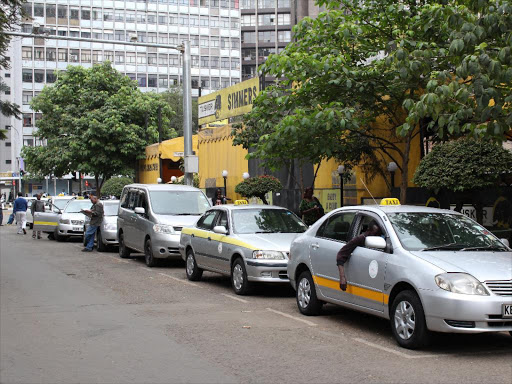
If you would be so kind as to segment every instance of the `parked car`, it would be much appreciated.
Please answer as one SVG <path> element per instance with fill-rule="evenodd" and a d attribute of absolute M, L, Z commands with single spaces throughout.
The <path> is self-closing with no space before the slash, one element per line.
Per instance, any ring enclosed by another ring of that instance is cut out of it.
<path fill-rule="evenodd" d="M 118 229 L 119 253 L 122 258 L 129 257 L 132 251 L 143 252 L 147 266 L 152 267 L 156 265 L 160 259 L 180 257 L 179 248 L 179 241 L 182 228 L 193 225 L 197 220 L 210 206 L 209 200 L 201 190 L 193 187 L 178 185 L 131 184 L 124 187 L 120 201 L 118 221 Z"/>
<path fill-rule="evenodd" d="M 78 199 L 69 196 L 54 198 L 47 208 L 45 205 L 45 212 L 35 212 L 33 229 L 49 233 L 51 238 L 62 241 L 71 236 L 82 236 L 84 220 L 84 215 L 80 213 L 80 209 L 88 209 L 91 205 L 90 200 Z M 68 209 L 68 205 L 73 203 L 72 208 Z"/>
<path fill-rule="evenodd" d="M 106 251 L 108 247 L 118 245 L 117 236 L 117 221 L 119 206 L 119 200 L 106 200 L 102 201 L 104 209 L 104 217 L 102 222 L 97 231 L 96 237 L 97 245 L 97 250 L 101 252 Z M 90 223 L 90 218 L 85 216 L 84 234 Z M 83 240 L 85 246 L 85 235 Z"/>
<path fill-rule="evenodd" d="M 469 333 L 512 331 L 512 253 L 505 241 L 501 241 L 476 222 L 457 212 L 423 207 L 422 206 L 354 206 L 337 209 L 324 216 L 306 232 L 295 239 L 291 246 L 288 275 L 295 290 L 298 308 L 305 315 L 318 315 L 323 303 L 331 303 L 389 319 L 394 337 L 400 346 L 407 348 L 418 348 L 427 345 L 431 331 L 440 332 Z M 375 236 L 366 237 L 364 246 L 357 247 L 344 267 L 348 285 L 346 292 L 340 289 L 338 268 L 336 264 L 336 255 L 346 242 L 364 232 L 372 220 L 376 221 L 383 233 L 383 237 Z"/>
<path fill-rule="evenodd" d="M 71 237 L 82 237 L 83 233 L 85 218 L 86 216 L 80 211 L 83 210 L 90 209 L 92 205 L 90 200 L 81 199 L 79 200 L 72 200 L 65 206 L 59 219 L 57 229 L 54 236 L 57 241 L 63 241 Z"/>
<path fill-rule="evenodd" d="M 189 280 L 200 280 L 204 269 L 231 277 L 232 287 L 236 294 L 244 295 L 249 293 L 253 282 L 279 283 L 289 283 L 287 272 L 288 255 L 291 242 L 299 233 L 303 233 L 308 227 L 294 213 L 282 207 L 255 205 L 220 205 L 208 210 L 198 221 L 196 225 L 182 230 L 180 244 L 180 250 L 182 257 L 186 262 L 186 274 Z"/>

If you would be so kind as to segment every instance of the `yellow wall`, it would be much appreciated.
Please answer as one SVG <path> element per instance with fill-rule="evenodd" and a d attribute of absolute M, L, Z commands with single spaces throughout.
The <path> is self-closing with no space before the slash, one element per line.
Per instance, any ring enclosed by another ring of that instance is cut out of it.
<path fill-rule="evenodd" d="M 228 170 L 227 185 L 227 195 L 233 202 L 237 199 L 242 199 L 242 196 L 235 194 L 234 190 L 236 185 L 243 181 L 243 173 L 248 171 L 248 162 L 245 158 L 247 151 L 240 146 L 232 146 L 231 127 L 229 124 L 224 127 L 203 130 L 198 133 L 199 138 L 198 142 L 198 146 L 200 154 L 199 159 L 199 166 L 200 188 L 210 188 L 214 187 L 221 188 L 224 186 L 224 180 L 222 176 L 222 170 Z"/>

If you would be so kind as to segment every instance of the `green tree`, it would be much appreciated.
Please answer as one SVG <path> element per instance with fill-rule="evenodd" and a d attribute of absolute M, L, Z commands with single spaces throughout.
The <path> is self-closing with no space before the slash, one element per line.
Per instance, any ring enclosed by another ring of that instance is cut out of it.
<path fill-rule="evenodd" d="M 404 202 L 409 179 L 408 166 L 412 142 L 422 131 L 440 138 L 455 135 L 489 136 L 502 141 L 511 125 L 511 110 L 505 107 L 510 101 L 510 46 L 512 20 L 508 1 L 406 0 L 318 0 L 318 4 L 330 8 L 315 19 L 305 18 L 294 29 L 294 40 L 278 55 L 271 55 L 262 67 L 264 73 L 282 79 L 260 93 L 255 101 L 253 111 L 245 117 L 246 126 L 235 131 L 236 143 L 252 146 L 252 156 L 271 162 L 291 156 L 298 156 L 314 162 L 332 157 L 344 163 L 365 165 L 381 173 L 388 159 L 396 162 L 401 172 L 400 197 Z M 472 63 L 472 73 L 458 70 L 468 66 Z M 460 42 L 461 38 L 469 41 L 463 47 Z M 468 30 L 473 30 L 470 40 L 466 35 Z M 448 120 L 451 128 L 445 129 Z"/>
<path fill-rule="evenodd" d="M 505 149 L 500 145 L 488 140 L 464 138 L 436 145 L 431 152 L 422 159 L 414 175 L 414 182 L 420 186 L 438 193 L 442 189 L 454 192 L 473 192 L 487 188 L 499 186 L 500 180 L 512 172 L 512 152 Z M 470 198 L 476 210 L 478 223 L 483 223 L 483 202 L 479 199 L 474 197 L 479 194 L 471 193 L 458 197 L 459 212 L 464 198 Z"/>
<path fill-rule="evenodd" d="M 22 7 L 23 1 L 19 0 L 2 0 L 0 4 L 0 69 L 6 69 L 10 67 L 10 61 L 7 55 L 7 51 L 11 40 L 10 36 L 5 34 L 5 32 L 14 30 L 19 24 L 20 18 L 23 13 Z M 19 106 L 6 100 L 0 99 L 0 113 L 5 116 L 13 116 L 19 119 L 21 114 Z M 5 93 L 9 88 L 0 76 L 0 92 Z M 0 128 L 0 140 L 5 140 L 7 137 L 6 130 Z"/>
<path fill-rule="evenodd" d="M 118 198 L 120 198 L 123 188 L 127 185 L 133 183 L 133 179 L 128 177 L 113 177 L 103 183 L 102 188 L 102 192 L 104 195 L 115 196 Z"/>
<path fill-rule="evenodd" d="M 174 113 L 169 106 L 158 94 L 141 92 L 133 81 L 116 70 L 108 62 L 88 69 L 70 65 L 65 73 L 59 73 L 56 83 L 51 86 L 46 86 L 40 94 L 32 100 L 32 109 L 43 113 L 43 117 L 37 123 L 39 138 L 45 140 L 47 145 L 38 147 L 24 147 L 23 152 L 29 172 L 40 175 L 54 174 L 58 176 L 74 171 L 93 174 L 96 180 L 97 192 L 101 193 L 101 185 L 98 179 L 107 180 L 114 175 L 132 175 L 138 159 L 144 158 L 144 148 L 158 139 L 158 111 L 161 111 L 162 125 L 164 129 L 164 138 L 176 137 L 176 132 L 169 128 L 169 122 Z"/>
<path fill-rule="evenodd" d="M 266 175 L 255 177 L 249 178 L 238 184 L 235 188 L 235 192 L 243 196 L 248 198 L 255 197 L 260 198 L 264 204 L 268 205 L 265 195 L 269 192 L 276 192 L 281 190 L 282 188 L 281 182 L 276 178 L 272 176 Z"/>
<path fill-rule="evenodd" d="M 170 127 L 176 131 L 178 136 L 183 136 L 183 90 L 181 86 L 173 86 L 168 89 L 168 91 L 161 94 L 164 99 L 166 100 L 170 107 L 176 114 L 170 119 Z M 193 133 L 196 133 L 198 129 L 198 104 L 197 99 L 192 99 L 192 129 Z"/>

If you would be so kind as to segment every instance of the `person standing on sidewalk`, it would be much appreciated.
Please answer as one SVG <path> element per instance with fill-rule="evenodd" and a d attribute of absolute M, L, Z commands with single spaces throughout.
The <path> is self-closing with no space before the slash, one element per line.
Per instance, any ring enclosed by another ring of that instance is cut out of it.
<path fill-rule="evenodd" d="M 104 214 L 103 205 L 96 195 L 90 194 L 89 197 L 92 204 L 93 204 L 90 210 L 82 210 L 81 212 L 87 216 L 91 218 L 90 223 L 86 231 L 85 236 L 85 247 L 81 252 L 92 252 L 94 245 L 94 240 L 97 230 L 101 224 L 103 219 Z"/>
<path fill-rule="evenodd" d="M 31 206 L 31 212 L 33 219 L 34 226 L 35 224 L 35 212 L 44 212 L 44 201 L 41 201 L 41 194 L 37 194 L 37 200 L 33 201 L 32 205 Z M 33 237 L 35 240 L 37 234 L 37 239 L 41 239 L 41 231 L 39 231 L 33 230 L 32 239 Z"/>
<path fill-rule="evenodd" d="M 27 201 L 21 196 L 23 196 L 22 192 L 18 192 L 18 198 L 14 201 L 13 213 L 15 214 L 18 230 L 17 234 L 26 234 L 26 213 L 28 206 Z"/>

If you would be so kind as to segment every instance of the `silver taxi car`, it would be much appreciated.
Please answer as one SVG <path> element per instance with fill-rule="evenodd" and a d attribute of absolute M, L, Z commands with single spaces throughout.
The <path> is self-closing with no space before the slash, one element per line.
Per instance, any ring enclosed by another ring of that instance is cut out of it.
<path fill-rule="evenodd" d="M 199 280 L 204 270 L 220 273 L 231 277 L 232 286 L 235 293 L 241 295 L 250 293 L 252 282 L 281 283 L 288 283 L 287 270 L 288 254 L 291 242 L 299 234 L 304 232 L 308 228 L 293 212 L 281 207 L 257 205 L 220 205 L 209 209 L 198 221 L 194 227 L 183 228 L 180 240 L 180 250 L 182 257 L 186 262 L 186 274 L 189 280 Z"/>
<path fill-rule="evenodd" d="M 104 216 L 102 222 L 97 231 L 96 239 L 97 243 L 97 249 L 99 252 L 103 252 L 107 250 L 109 246 L 118 246 L 117 235 L 117 219 L 120 200 L 102 200 L 104 211 Z M 83 231 L 83 242 L 85 247 L 85 233 L 90 224 L 90 218 L 86 215 Z"/>
<path fill-rule="evenodd" d="M 305 315 L 319 314 L 323 303 L 333 303 L 389 319 L 394 337 L 402 347 L 414 349 L 427 345 L 431 331 L 461 333 L 470 333 L 512 331 L 512 253 L 506 241 L 498 239 L 482 226 L 463 215 L 453 211 L 413 206 L 357 206 L 341 208 L 331 212 L 316 223 L 305 233 L 295 239 L 291 246 L 288 273 L 291 284 L 295 288 L 298 308 Z M 365 231 L 372 220 L 376 220 L 384 235 L 366 237 L 364 246 L 357 247 L 344 267 L 348 285 L 345 292 L 340 289 L 336 255 L 344 244 Z"/>

